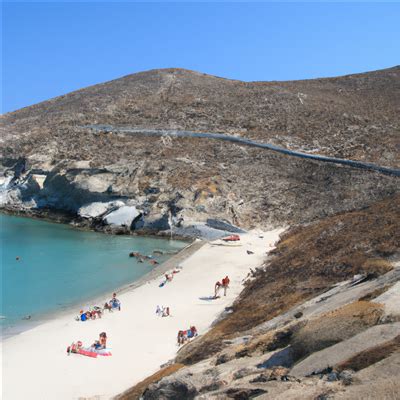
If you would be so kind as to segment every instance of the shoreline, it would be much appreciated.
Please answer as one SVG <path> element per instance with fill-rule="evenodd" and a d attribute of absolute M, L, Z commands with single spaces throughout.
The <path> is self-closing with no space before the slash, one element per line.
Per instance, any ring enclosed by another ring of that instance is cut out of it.
<path fill-rule="evenodd" d="M 146 237 L 158 239 L 167 239 L 171 238 L 171 233 L 168 231 L 132 231 L 125 228 L 113 229 L 108 229 L 105 225 L 103 230 L 95 226 L 89 224 L 89 220 L 80 220 L 76 214 L 64 211 L 47 208 L 39 209 L 19 209 L 11 207 L 3 206 L 0 209 L 0 214 L 24 218 L 30 218 L 41 221 L 45 221 L 49 223 L 62 224 L 66 225 L 73 229 L 89 232 L 101 233 L 106 235 L 127 236 L 133 236 Z M 171 239 L 190 242 L 196 239 L 195 237 L 173 234 Z"/>
<path fill-rule="evenodd" d="M 19 335 L 24 332 L 34 329 L 36 327 L 53 320 L 56 318 L 60 318 L 73 313 L 80 314 L 78 309 L 82 309 L 83 304 L 100 305 L 111 298 L 111 293 L 107 292 L 85 300 L 74 302 L 59 309 L 36 314 L 38 319 L 35 319 L 35 314 L 33 320 L 20 320 L 15 325 L 5 328 L 1 326 L 0 333 L 0 343 L 9 338 Z M 189 256 L 200 247 L 197 247 L 187 254 L 191 247 L 195 244 L 201 242 L 203 246 L 206 241 L 194 240 L 178 251 L 162 263 L 154 267 L 145 274 L 136 280 L 125 284 L 119 287 L 111 289 L 110 292 L 115 292 L 119 295 L 134 289 L 144 284 L 148 281 L 162 275 L 169 270 L 173 268 L 171 264 L 182 261 Z M 167 238 L 149 236 L 153 239 L 167 240 Z M 4 333 L 5 329 L 10 329 L 11 333 Z M 50 220 L 45 222 L 55 222 Z M 181 240 L 179 239 L 171 239 L 174 240 Z M 73 229 L 75 227 L 69 226 Z"/>
<path fill-rule="evenodd" d="M 177 352 L 176 332 L 194 324 L 203 335 L 226 307 L 231 305 L 240 293 L 249 269 L 262 265 L 267 253 L 278 239 L 282 228 L 262 234 L 253 232 L 242 235 L 241 246 L 215 246 L 211 243 L 196 241 L 144 276 L 137 282 L 121 290 L 119 297 L 122 304 L 121 312 L 106 313 L 102 319 L 81 323 L 73 320 L 73 315 L 66 315 L 40 325 L 33 329 L 7 339 L 2 342 L 3 364 L 3 387 L 7 399 L 28 398 L 33 399 L 54 398 L 66 400 L 97 396 L 96 399 L 110 399 L 159 369 L 160 365 L 174 358 Z M 77 355 L 66 356 L 66 346 L 73 341 L 82 340 L 85 345 L 96 338 L 101 331 L 106 331 L 113 356 L 94 359 Z M 227 274 L 231 278 L 231 286 L 226 296 L 216 300 L 201 296 L 212 296 L 215 282 Z M 170 269 L 173 263 L 182 264 L 182 269 L 171 282 L 160 288 L 159 283 L 164 269 Z M 157 304 L 171 307 L 172 317 L 166 318 L 157 317 L 154 312 Z M 110 382 L 107 378 L 111 370 L 117 371 L 116 377 Z M 255 252 L 251 256 L 246 253 L 247 248 Z M 24 385 L 18 385 L 22 378 Z"/>

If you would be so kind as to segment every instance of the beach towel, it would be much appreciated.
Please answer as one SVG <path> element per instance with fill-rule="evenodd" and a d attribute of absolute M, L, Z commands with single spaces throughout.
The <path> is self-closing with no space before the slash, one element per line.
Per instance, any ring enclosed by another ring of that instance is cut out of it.
<path fill-rule="evenodd" d="M 113 354 L 108 350 L 110 349 L 100 349 L 86 348 L 82 348 L 77 351 L 77 354 L 80 354 L 86 356 L 95 358 L 98 356 L 110 356 Z"/>

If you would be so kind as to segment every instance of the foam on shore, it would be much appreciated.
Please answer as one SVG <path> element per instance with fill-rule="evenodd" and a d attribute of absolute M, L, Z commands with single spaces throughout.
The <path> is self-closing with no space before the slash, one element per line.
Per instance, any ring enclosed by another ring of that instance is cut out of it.
<path fill-rule="evenodd" d="M 76 313 L 65 315 L 5 340 L 2 344 L 2 358 L 3 398 L 9 400 L 26 398 L 67 400 L 85 398 L 107 399 L 127 389 L 159 369 L 160 365 L 175 357 L 178 348 L 176 342 L 177 331 L 195 324 L 200 334 L 205 333 L 218 315 L 233 302 L 242 289 L 242 282 L 251 269 L 261 265 L 268 252 L 277 240 L 282 229 L 261 234 L 255 232 L 241 235 L 241 246 L 217 246 L 207 243 L 179 264 L 184 268 L 165 287 L 159 287 L 163 276 L 151 277 L 142 285 L 117 295 L 122 303 L 122 312 L 105 313 L 102 319 L 82 323 L 74 320 Z M 103 330 L 108 334 L 108 343 L 113 355 L 95 359 L 74 354 L 68 357 L 65 348 L 73 341 L 81 340 L 86 345 L 90 345 Z M 226 297 L 215 300 L 202 300 L 201 297 L 213 296 L 214 283 L 226 275 L 230 276 L 231 284 Z M 172 317 L 162 318 L 155 315 L 156 305 L 170 306 Z M 247 254 L 246 250 L 251 250 L 254 254 Z"/>

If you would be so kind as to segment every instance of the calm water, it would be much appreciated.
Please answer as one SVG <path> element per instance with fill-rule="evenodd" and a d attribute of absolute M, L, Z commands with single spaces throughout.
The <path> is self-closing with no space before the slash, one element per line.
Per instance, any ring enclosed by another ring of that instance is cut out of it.
<path fill-rule="evenodd" d="M 186 246 L 185 242 L 143 237 L 113 236 L 99 233 L 80 231 L 65 225 L 12 216 L 0 215 L 0 227 L 2 290 L 0 302 L 1 318 L 0 323 L 5 335 L 10 334 L 18 327 L 36 322 L 48 313 L 69 308 L 73 305 L 84 306 L 91 299 L 104 294 L 107 299 L 114 290 L 138 279 L 153 268 L 147 263 L 139 263 L 133 258 L 128 257 L 129 252 L 137 250 L 143 254 L 151 254 L 156 249 L 171 252 L 175 252 Z M 154 256 L 159 262 L 165 261 L 170 255 Z M 22 318 L 29 315 L 32 317 L 29 321 L 22 322 Z"/>

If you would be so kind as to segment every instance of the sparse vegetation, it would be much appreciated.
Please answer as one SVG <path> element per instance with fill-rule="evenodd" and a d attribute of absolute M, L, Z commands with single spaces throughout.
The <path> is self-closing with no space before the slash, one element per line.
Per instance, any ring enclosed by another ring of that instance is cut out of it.
<path fill-rule="evenodd" d="M 395 338 L 379 346 L 376 346 L 358 354 L 346 361 L 336 366 L 336 369 L 340 371 L 347 369 L 358 371 L 368 367 L 373 364 L 378 362 L 395 352 L 400 352 L 400 335 Z"/>
<path fill-rule="evenodd" d="M 400 196 L 395 196 L 362 210 L 339 214 L 322 220 L 307 226 L 297 227 L 284 234 L 273 253 L 273 257 L 255 275 L 254 279 L 248 282 L 240 297 L 234 305 L 232 314 L 218 324 L 197 342 L 189 346 L 177 356 L 180 363 L 191 364 L 219 351 L 224 347 L 222 340 L 247 330 L 284 312 L 295 305 L 321 293 L 335 283 L 361 273 L 380 274 L 387 272 L 392 268 L 389 259 L 377 258 L 383 245 L 388 255 L 398 254 L 400 239 L 400 211 L 398 207 Z"/>

